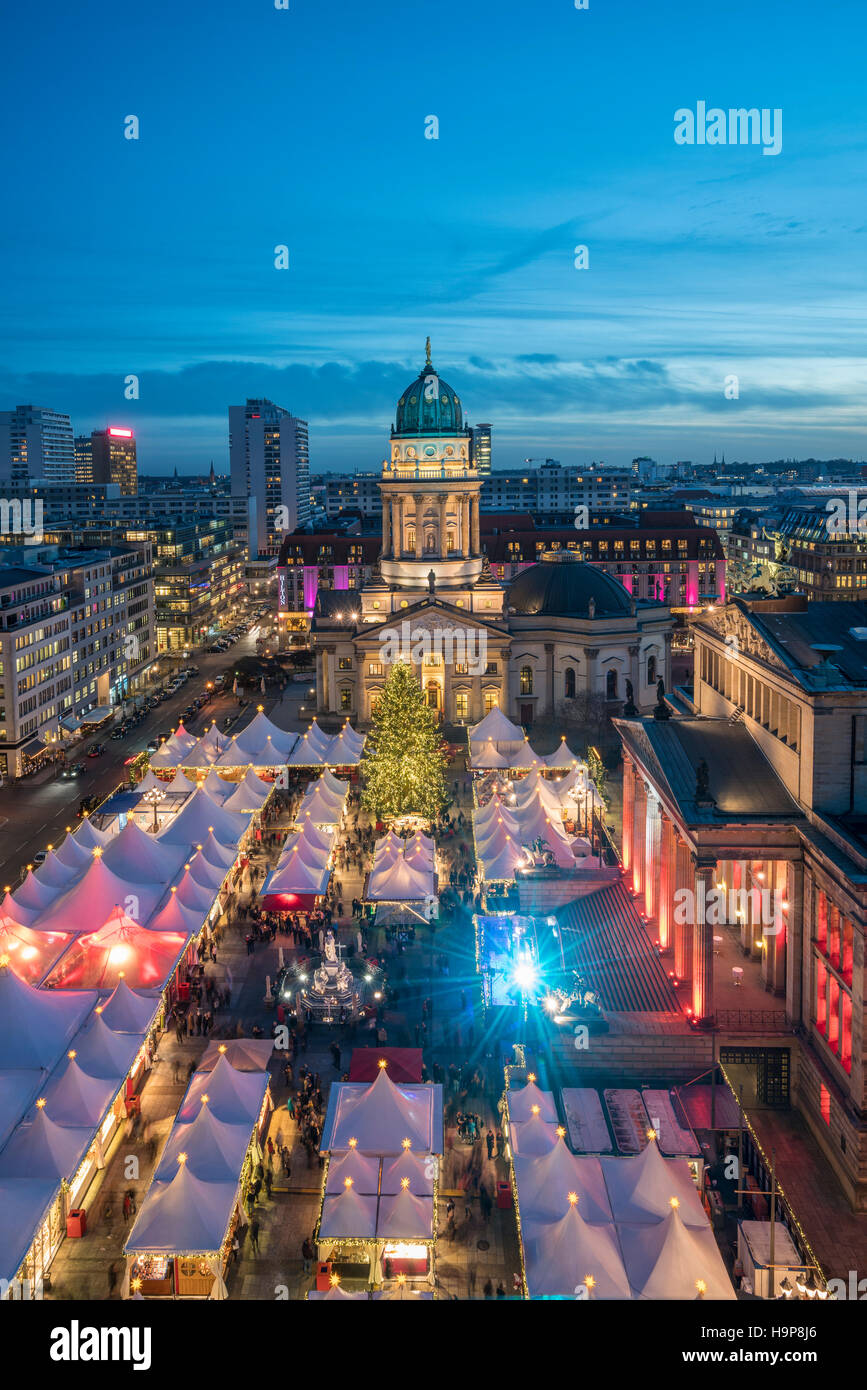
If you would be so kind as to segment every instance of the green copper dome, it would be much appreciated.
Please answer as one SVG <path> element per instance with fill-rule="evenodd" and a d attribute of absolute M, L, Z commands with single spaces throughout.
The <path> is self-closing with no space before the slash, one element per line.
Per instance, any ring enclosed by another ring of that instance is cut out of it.
<path fill-rule="evenodd" d="M 421 434 L 450 435 L 463 432 L 463 417 L 460 399 L 454 389 L 438 375 L 430 360 L 430 339 L 427 340 L 427 362 L 417 377 L 403 392 L 397 405 L 396 420 L 393 436 L 408 436 Z"/>

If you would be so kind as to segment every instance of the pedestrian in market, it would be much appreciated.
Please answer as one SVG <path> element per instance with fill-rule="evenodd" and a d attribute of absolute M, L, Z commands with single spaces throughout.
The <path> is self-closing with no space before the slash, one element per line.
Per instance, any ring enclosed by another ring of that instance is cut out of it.
<path fill-rule="evenodd" d="M 250 1224 L 251 1249 L 258 1254 L 259 1246 L 259 1237 L 260 1225 L 258 1219 L 254 1218 Z"/>
<path fill-rule="evenodd" d="M 493 1157 L 495 1138 L 494 1133 L 489 1126 L 486 1135 L 487 1156 L 490 1161 Z"/>
<path fill-rule="evenodd" d="M 265 1168 L 264 1179 L 264 1185 L 267 1198 L 270 1202 L 272 1194 L 272 1178 L 270 1166 Z"/>
<path fill-rule="evenodd" d="M 309 1237 L 305 1237 L 302 1246 L 303 1269 L 305 1274 L 310 1274 L 314 1255 L 313 1247 Z"/>

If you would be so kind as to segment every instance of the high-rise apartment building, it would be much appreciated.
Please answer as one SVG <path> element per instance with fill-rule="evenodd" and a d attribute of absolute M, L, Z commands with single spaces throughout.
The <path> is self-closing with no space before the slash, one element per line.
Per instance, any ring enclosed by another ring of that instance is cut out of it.
<path fill-rule="evenodd" d="M 75 440 L 75 480 L 80 483 L 119 484 L 120 495 L 137 496 L 138 486 L 136 444 L 133 431 L 126 427 L 110 426 L 103 430 L 93 431 L 90 436 L 78 436 Z"/>
<path fill-rule="evenodd" d="M 488 423 L 480 423 L 472 428 L 472 438 L 471 449 L 472 459 L 480 476 L 485 477 L 490 476 L 492 465 L 492 426 Z"/>
<path fill-rule="evenodd" d="M 250 556 L 278 554 L 283 535 L 306 525 L 310 518 L 309 448 L 307 423 L 271 401 L 247 399 L 245 406 L 231 406 L 229 412 L 231 489 L 233 496 L 246 496 L 250 501 L 248 548 Z"/>
<path fill-rule="evenodd" d="M 73 432 L 69 416 L 46 408 L 21 405 L 12 410 L 0 411 L 0 485 L 27 485 L 33 481 L 62 482 L 75 481 L 76 472 Z"/>

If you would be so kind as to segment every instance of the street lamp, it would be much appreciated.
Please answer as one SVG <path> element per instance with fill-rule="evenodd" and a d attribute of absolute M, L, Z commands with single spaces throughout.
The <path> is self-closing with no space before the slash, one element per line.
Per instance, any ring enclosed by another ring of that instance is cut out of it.
<path fill-rule="evenodd" d="M 153 788 L 143 794 L 142 799 L 149 805 L 153 807 L 154 816 L 153 833 L 156 834 L 158 830 L 158 805 L 165 799 L 166 793 L 162 790 L 157 788 Z"/>

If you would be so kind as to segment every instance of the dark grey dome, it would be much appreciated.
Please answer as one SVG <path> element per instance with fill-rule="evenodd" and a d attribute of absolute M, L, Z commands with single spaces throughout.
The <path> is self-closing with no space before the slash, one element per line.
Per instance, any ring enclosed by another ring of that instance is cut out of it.
<path fill-rule="evenodd" d="M 582 561 L 569 552 L 549 552 L 542 559 L 519 574 L 510 586 L 507 603 L 517 616 L 565 616 L 588 617 L 591 598 L 595 603 L 595 617 L 606 618 L 629 615 L 632 599 L 624 586 L 602 569 Z"/>

